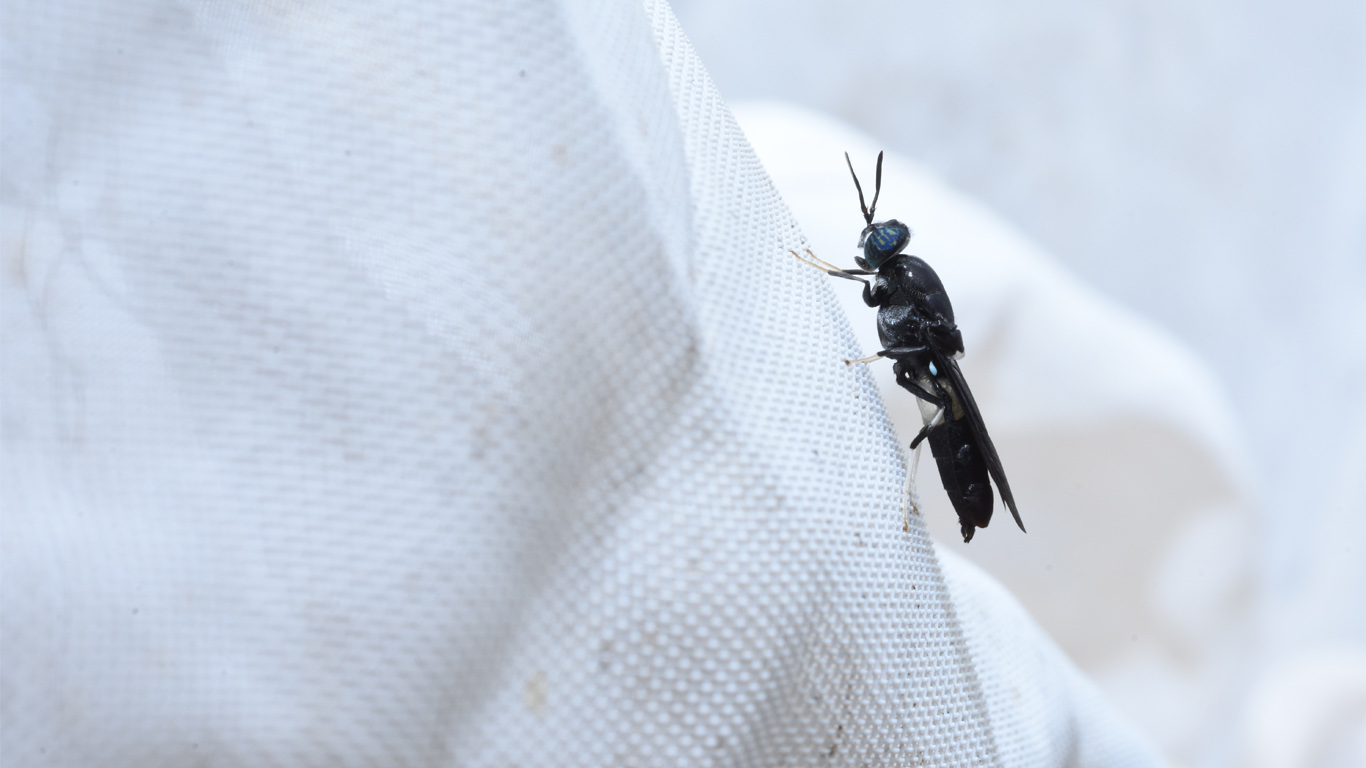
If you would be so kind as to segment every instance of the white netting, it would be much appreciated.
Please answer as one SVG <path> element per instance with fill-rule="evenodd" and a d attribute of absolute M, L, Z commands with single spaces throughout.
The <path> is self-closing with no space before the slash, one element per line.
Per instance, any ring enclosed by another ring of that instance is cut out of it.
<path fill-rule="evenodd" d="M 919 517 L 902 530 L 903 457 L 868 373 L 841 363 L 857 346 L 824 278 L 785 254 L 803 243 L 798 229 L 663 3 L 412 3 L 379 8 L 279 3 L 78 2 L 7 4 L 4 28 L 4 746 L 7 765 L 615 765 L 662 764 L 1151 765 L 1158 760 L 1117 722 L 1012 603 L 957 567 L 955 605 Z"/>

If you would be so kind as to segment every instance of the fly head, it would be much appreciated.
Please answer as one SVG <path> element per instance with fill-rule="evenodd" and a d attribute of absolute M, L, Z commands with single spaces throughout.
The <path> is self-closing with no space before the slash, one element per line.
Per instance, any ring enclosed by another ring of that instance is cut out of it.
<path fill-rule="evenodd" d="M 846 160 L 858 192 L 860 204 L 866 224 L 857 246 L 863 250 L 863 255 L 854 259 L 862 269 L 876 271 L 884 263 L 904 250 L 910 240 L 912 232 L 906 225 L 894 219 L 883 222 L 874 222 L 875 210 L 880 192 L 882 172 L 883 152 L 879 153 L 876 167 L 875 194 L 871 205 L 866 205 L 860 183 L 853 169 L 851 159 L 846 151 Z"/>

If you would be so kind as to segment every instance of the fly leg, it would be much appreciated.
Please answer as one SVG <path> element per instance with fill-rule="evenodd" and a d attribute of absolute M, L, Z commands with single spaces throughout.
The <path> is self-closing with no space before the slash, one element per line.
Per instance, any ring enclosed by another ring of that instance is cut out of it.
<path fill-rule="evenodd" d="M 803 257 L 789 248 L 789 252 L 804 263 L 835 277 L 857 281 L 863 284 L 863 299 L 866 304 L 871 307 L 879 306 L 881 302 L 874 294 L 874 283 L 859 276 L 877 274 L 876 271 L 859 268 L 851 269 L 841 269 L 816 257 L 809 248 L 805 250 L 807 257 Z"/>
<path fill-rule="evenodd" d="M 898 365 L 896 371 L 898 378 L 898 383 L 921 399 L 938 407 L 934 415 L 929 419 L 911 442 L 910 447 L 915 450 L 923 440 L 927 438 L 931 430 L 943 423 L 946 412 L 951 402 L 940 389 L 937 382 L 933 378 L 929 379 L 940 393 L 936 395 L 930 393 L 906 371 L 904 366 Z"/>
<path fill-rule="evenodd" d="M 809 249 L 805 250 L 807 257 L 800 256 L 796 251 L 788 249 L 790 253 L 800 261 L 833 276 L 860 282 L 868 286 L 868 281 L 857 275 L 875 274 L 871 271 L 859 269 L 842 269 L 820 259 Z"/>
<path fill-rule="evenodd" d="M 897 383 L 902 387 L 920 399 L 942 408 L 950 401 L 943 395 L 942 391 L 938 394 L 932 393 L 923 387 L 912 373 L 916 366 L 907 366 L 905 359 L 897 359 L 894 368 Z M 907 356 L 925 351 L 926 347 L 908 347 L 906 348 L 896 348 L 883 351 L 890 353 L 897 353 L 908 352 Z"/>
<path fill-rule="evenodd" d="M 916 481 L 918 467 L 921 451 L 920 447 L 914 447 L 908 462 L 908 468 L 903 496 L 903 532 L 910 532 L 910 516 L 913 512 L 917 516 L 921 515 L 919 508 L 919 498 Z"/>
<path fill-rule="evenodd" d="M 932 429 L 942 423 L 946 410 L 945 406 L 941 405 L 932 418 L 923 427 L 917 434 L 910 444 L 910 449 L 917 449 L 921 442 L 927 438 Z"/>
<path fill-rule="evenodd" d="M 904 388 L 920 399 L 942 408 L 948 403 L 947 399 L 933 394 L 924 389 L 918 382 L 908 376 L 899 376 L 897 378 L 897 383 Z"/>
<path fill-rule="evenodd" d="M 926 439 L 931 431 L 943 422 L 952 402 L 933 377 L 929 377 L 938 394 L 930 393 L 921 385 L 902 362 L 898 361 L 894 369 L 897 377 L 897 383 L 921 399 L 938 407 L 935 413 L 925 424 L 910 444 L 911 449 L 917 449 L 922 441 Z"/>
<path fill-rule="evenodd" d="M 918 356 L 928 351 L 928 346 L 917 347 L 895 347 L 882 350 L 871 356 L 855 360 L 845 360 L 846 364 L 867 363 L 883 358 L 894 359 L 894 370 L 898 384 L 919 398 L 938 407 L 937 411 L 918 433 L 909 446 L 915 450 L 928 436 L 930 431 L 944 421 L 953 401 L 933 376 L 930 380 L 938 394 L 929 392 L 914 378 L 903 363 L 906 358 Z"/>
<path fill-rule="evenodd" d="M 923 346 L 919 347 L 897 347 L 880 350 L 873 355 L 863 358 L 851 360 L 845 359 L 846 365 L 871 363 L 881 359 L 886 358 L 898 361 L 903 358 L 913 356 L 924 353 L 929 348 Z M 902 383 L 898 375 L 898 383 Z"/>
<path fill-rule="evenodd" d="M 951 419 L 955 420 L 963 418 L 964 414 L 961 405 L 956 399 L 953 392 L 944 388 L 937 377 L 931 377 L 930 380 L 939 396 L 936 402 L 943 409 L 949 409 L 945 419 Z"/>

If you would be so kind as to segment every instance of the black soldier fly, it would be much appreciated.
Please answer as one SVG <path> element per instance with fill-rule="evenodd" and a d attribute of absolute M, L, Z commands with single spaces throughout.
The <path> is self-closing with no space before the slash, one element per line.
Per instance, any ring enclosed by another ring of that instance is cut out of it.
<path fill-rule="evenodd" d="M 819 259 L 808 250 L 809 261 L 794 252 L 798 259 L 831 275 L 864 283 L 863 298 L 868 306 L 878 308 L 878 333 L 884 348 L 872 356 L 846 363 L 869 363 L 885 357 L 892 360 L 897 383 L 921 400 L 923 426 L 910 445 L 915 450 L 927 438 L 945 489 L 959 517 L 964 542 L 971 542 L 976 528 L 986 528 L 992 516 L 993 498 L 989 476 L 1021 530 L 1025 531 L 997 453 L 987 431 L 982 416 L 956 361 L 965 352 L 961 334 L 956 327 L 951 303 L 936 272 L 923 259 L 903 253 L 912 235 L 911 230 L 898 220 L 873 221 L 881 184 L 883 154 L 878 155 L 875 192 L 871 207 L 867 204 L 847 152 L 845 156 L 855 183 L 866 224 L 858 243 L 864 254 L 856 259 L 859 269 L 841 269 Z M 870 282 L 860 275 L 876 275 Z"/>

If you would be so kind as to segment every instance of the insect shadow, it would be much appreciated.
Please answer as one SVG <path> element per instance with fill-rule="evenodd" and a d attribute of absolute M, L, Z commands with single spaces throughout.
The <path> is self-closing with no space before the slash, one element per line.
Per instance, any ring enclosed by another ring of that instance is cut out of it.
<path fill-rule="evenodd" d="M 873 221 L 881 186 L 883 153 L 878 153 L 873 204 L 866 205 L 862 189 L 847 152 L 845 157 L 857 190 L 866 224 L 857 243 L 864 253 L 855 259 L 858 269 L 842 269 L 819 259 L 808 249 L 805 257 L 790 251 L 798 259 L 833 276 L 863 283 L 863 299 L 868 306 L 877 308 L 878 332 L 883 348 L 874 355 L 857 360 L 845 360 L 846 364 L 869 363 L 883 358 L 892 359 L 897 383 L 934 409 L 922 408 L 923 426 L 910 445 L 913 450 L 928 439 L 945 490 L 959 518 L 964 542 L 970 542 L 977 528 L 987 528 L 994 508 L 989 477 L 1021 530 L 1025 530 L 999 458 L 978 407 L 957 362 L 964 352 L 962 337 L 956 325 L 951 303 L 938 275 L 923 259 L 903 253 L 913 233 L 899 220 Z"/>

